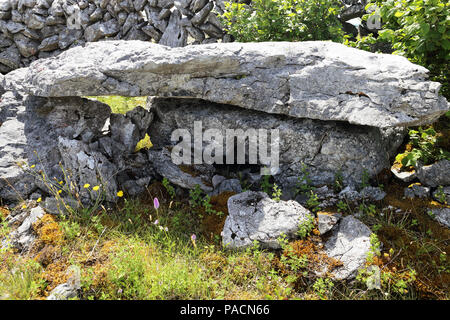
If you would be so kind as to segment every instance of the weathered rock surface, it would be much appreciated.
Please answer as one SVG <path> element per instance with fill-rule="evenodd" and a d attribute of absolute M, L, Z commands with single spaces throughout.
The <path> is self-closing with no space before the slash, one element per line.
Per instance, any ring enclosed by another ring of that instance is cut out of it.
<path fill-rule="evenodd" d="M 13 226 L 19 223 L 18 227 L 12 231 L 6 241 L 2 241 L 2 247 L 12 247 L 23 252 L 28 251 L 31 247 L 36 237 L 32 227 L 34 223 L 35 223 L 44 216 L 45 212 L 40 206 L 31 209 L 24 209 L 19 213 L 11 217 L 8 222 L 8 226 Z"/>
<path fill-rule="evenodd" d="M 123 115 L 113 115 L 114 121 L 109 121 L 111 114 L 110 107 L 97 101 L 74 97 L 49 99 L 30 96 L 21 97 L 10 92 L 5 92 L 0 103 L 0 198 L 11 201 L 25 199 L 38 188 L 45 194 L 49 191 L 44 182 L 37 173 L 41 170 L 45 171 L 47 183 L 54 180 L 74 183 L 73 192 L 78 192 L 85 203 L 95 200 L 98 194 L 83 188 L 86 183 L 93 187 L 98 185 L 108 201 L 114 200 L 119 186 L 132 197 L 144 191 L 154 174 L 153 169 L 149 166 L 147 157 L 142 153 L 134 153 L 136 143 L 144 137 L 152 118 L 149 112 L 142 108 L 138 108 Z M 61 164 L 66 172 L 66 180 L 62 172 Z M 129 132 L 125 132 L 128 127 L 134 128 Z M 20 163 L 26 164 L 19 167 Z"/>
<path fill-rule="evenodd" d="M 400 56 L 369 53 L 332 42 L 228 43 L 171 48 L 141 41 L 109 41 L 100 43 L 89 43 L 84 47 L 75 47 L 54 58 L 36 61 L 27 69 L 23 87 L 31 94 L 45 97 L 114 95 L 137 96 L 155 96 L 197 98 L 213 102 L 235 105 L 244 108 L 286 115 L 293 117 L 332 121 L 344 121 L 354 124 L 381 127 L 421 125 L 432 122 L 450 108 L 447 101 L 438 94 L 441 84 L 425 80 L 428 71 Z M 14 83 L 15 71 L 5 76 Z"/>
<path fill-rule="evenodd" d="M 67 1 L 53 0 L 31 1 L 1 0 L 0 5 L 0 29 L 3 33 L 0 40 L 0 72 L 5 73 L 20 67 L 26 66 L 38 57 L 41 58 L 45 54 L 53 56 L 70 47 L 82 45 L 86 42 L 101 41 L 114 39 L 151 41 L 155 41 L 168 46 L 183 46 L 210 41 L 216 42 L 220 39 L 225 38 L 221 25 L 216 15 L 223 12 L 223 0 L 217 0 L 195 1 L 195 11 L 189 10 L 190 1 L 148 1 L 144 0 L 132 1 L 115 0 L 105 1 Z M 187 38 L 188 30 L 195 33 L 197 37 Z"/>
<path fill-rule="evenodd" d="M 231 192 L 240 193 L 243 191 L 242 188 L 240 181 L 237 179 L 226 179 L 219 183 L 212 193 L 212 195 L 219 195 L 223 193 L 224 192 Z"/>
<path fill-rule="evenodd" d="M 371 246 L 370 241 L 371 230 L 361 222 L 352 216 L 348 216 L 341 219 L 338 226 L 333 230 L 330 238 L 325 242 L 324 249 L 328 256 L 340 260 L 343 264 L 343 266 L 339 267 L 333 271 L 335 279 L 339 280 L 355 278 L 358 269 L 364 266 L 367 256 Z"/>
<path fill-rule="evenodd" d="M 155 169 L 157 173 L 166 178 L 172 183 L 186 189 L 194 189 L 197 184 L 203 191 L 208 193 L 213 191 L 211 180 L 215 169 L 210 165 L 205 165 L 181 166 L 175 165 L 172 161 L 170 152 L 165 148 L 161 150 L 149 150 L 148 154 L 151 166 Z"/>
<path fill-rule="evenodd" d="M 80 209 L 80 204 L 75 200 L 68 198 L 56 199 L 58 198 L 53 197 L 49 197 L 45 199 L 44 208 L 47 213 L 55 215 L 61 215 L 59 214 L 65 215 L 69 214 L 71 210 L 76 211 L 74 210 Z"/>
<path fill-rule="evenodd" d="M 389 159 L 403 140 L 404 130 L 391 128 L 385 130 L 374 128 L 357 126 L 328 121 L 328 122 L 306 119 L 299 119 L 249 110 L 227 105 L 222 105 L 188 99 L 149 99 L 149 109 L 156 114 L 155 120 L 150 127 L 150 135 L 155 146 L 162 147 L 173 144 L 170 140 L 172 132 L 176 129 L 186 129 L 194 138 L 194 121 L 201 121 L 203 131 L 216 128 L 221 134 L 224 142 L 228 129 L 238 130 L 265 129 L 269 130 L 267 136 L 270 149 L 270 130 L 279 130 L 280 171 L 275 177 L 278 185 L 288 189 L 293 189 L 298 181 L 298 176 L 302 175 L 303 163 L 307 166 L 313 185 L 332 184 L 335 180 L 335 175 L 340 171 L 346 184 L 360 180 L 363 173 L 366 169 L 372 177 L 384 168 L 389 167 Z M 203 141 L 203 151 L 212 147 L 212 142 Z M 367 195 L 369 198 L 379 193 L 370 190 Z M 262 163 L 260 156 L 257 163 L 262 166 L 268 163 Z M 224 143 L 223 154 L 229 146 Z M 249 148 L 245 141 L 247 158 Z M 222 159 L 222 163 L 226 163 L 226 159 Z M 269 158 L 272 153 L 268 152 Z"/>
<path fill-rule="evenodd" d="M 433 187 L 450 185 L 450 161 L 445 159 L 437 162 L 431 165 L 424 166 L 420 166 L 417 170 L 417 176 L 421 183 L 427 186 Z"/>
<path fill-rule="evenodd" d="M 405 187 L 404 193 L 405 197 L 410 198 L 410 199 L 418 197 L 419 198 L 426 198 L 430 196 L 430 189 L 431 188 L 422 186 L 415 184 L 414 184 L 410 186 L 406 188 Z"/>
<path fill-rule="evenodd" d="M 280 248 L 278 239 L 283 233 L 289 239 L 295 238 L 299 224 L 306 221 L 311 214 L 309 211 L 294 201 L 281 201 L 277 202 L 269 198 L 267 194 L 263 192 L 258 192 L 248 191 L 234 196 L 230 197 L 228 201 L 228 207 L 229 215 L 226 220 L 222 234 L 224 247 L 232 249 L 251 246 L 255 240 L 260 243 L 263 247 L 274 248 Z"/>
<path fill-rule="evenodd" d="M 351 185 L 349 185 L 340 192 L 338 196 L 340 199 L 344 199 L 350 202 L 357 202 L 363 200 L 375 201 L 379 201 L 383 199 L 386 195 L 386 193 L 378 187 L 374 187 L 370 186 L 365 187 L 359 192 Z"/>
<path fill-rule="evenodd" d="M 58 137 L 68 137 L 72 139 L 81 139 L 100 135 L 103 126 L 110 114 L 110 110 L 108 106 L 101 103 L 80 98 L 47 99 L 43 98 L 14 96 L 10 91 L 3 95 L 0 107 L 0 116 L 5 119 L 0 128 L 0 197 L 7 200 L 15 200 L 26 198 L 38 187 L 46 191 L 44 182 L 23 170 L 18 164 L 26 162 L 28 168 L 35 164 L 34 172 L 45 170 L 47 180 L 56 178 L 60 181 L 63 175 L 59 164 L 62 159 L 58 144 Z"/>

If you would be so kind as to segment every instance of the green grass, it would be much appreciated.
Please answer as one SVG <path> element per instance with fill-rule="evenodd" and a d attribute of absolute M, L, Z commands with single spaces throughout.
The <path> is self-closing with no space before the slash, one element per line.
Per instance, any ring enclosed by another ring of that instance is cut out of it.
<path fill-rule="evenodd" d="M 90 99 L 94 99 L 109 105 L 113 113 L 117 113 L 124 114 L 128 111 L 133 110 L 135 107 L 140 106 L 144 107 L 146 104 L 147 97 L 134 97 L 112 96 L 97 96 L 95 97 L 86 97 Z"/>
<path fill-rule="evenodd" d="M 447 259 L 449 231 L 435 223 L 423 210 L 430 200 L 400 202 L 403 186 L 388 185 L 386 203 L 352 205 L 347 207 L 344 214 L 362 212 L 361 220 L 373 230 L 372 247 L 369 263 L 354 282 L 339 282 L 323 275 L 318 277 L 314 268 L 327 262 L 318 252 L 320 238 L 317 234 L 316 222 L 311 220 L 304 229 L 303 238 L 293 241 L 280 241 L 283 250 L 269 251 L 260 249 L 257 244 L 240 252 L 222 248 L 217 224 L 226 217 L 207 212 L 203 204 L 197 201 L 201 195 L 191 192 L 191 201 L 169 195 L 170 184 L 156 182 L 149 187 L 149 195 L 136 199 L 120 198 L 110 209 L 99 205 L 96 209 L 73 212 L 65 218 L 46 215 L 33 227 L 38 236 L 35 248 L 28 256 L 22 256 L 10 250 L 0 250 L 0 299 L 44 299 L 54 287 L 66 281 L 66 269 L 76 265 L 81 271 L 81 287 L 78 298 L 83 300 L 112 299 L 197 299 L 201 300 L 220 299 L 413 299 L 421 298 L 448 299 L 449 260 Z M 381 289 L 368 290 L 367 283 L 371 279 L 373 268 L 380 267 Z M 2 222 L 8 210 L 0 208 L 0 236 L 8 234 L 6 223 Z M 219 210 L 218 199 L 226 203 L 228 198 L 220 196 L 208 202 L 213 210 Z M 393 210 L 381 210 L 388 205 L 399 207 L 406 213 L 400 215 Z M 154 207 L 152 194 L 158 194 L 160 205 L 157 211 Z M 45 252 L 51 252 L 51 259 L 45 259 Z M 418 283 L 427 285 L 418 287 Z"/>

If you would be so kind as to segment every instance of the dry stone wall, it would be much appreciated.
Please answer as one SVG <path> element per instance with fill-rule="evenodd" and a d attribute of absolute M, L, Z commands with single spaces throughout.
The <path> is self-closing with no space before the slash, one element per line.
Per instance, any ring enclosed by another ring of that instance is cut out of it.
<path fill-rule="evenodd" d="M 111 39 L 136 40 L 150 41 L 173 47 L 178 47 L 192 44 L 213 43 L 222 41 L 227 42 L 231 41 L 230 36 L 223 33 L 217 13 L 223 13 L 224 0 L 77 0 L 0 0 L 0 72 L 4 74 L 21 67 L 27 66 L 35 60 L 56 55 L 67 49 L 86 43 Z"/>

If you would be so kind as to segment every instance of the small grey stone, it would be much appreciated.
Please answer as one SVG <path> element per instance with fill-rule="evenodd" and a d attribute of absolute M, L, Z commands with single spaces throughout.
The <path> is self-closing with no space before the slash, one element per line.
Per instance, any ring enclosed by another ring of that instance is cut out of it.
<path fill-rule="evenodd" d="M 364 266 L 366 259 L 371 247 L 370 240 L 371 230 L 361 222 L 352 216 L 348 216 L 341 219 L 338 226 L 332 231 L 332 235 L 325 243 L 324 247 L 326 252 L 329 257 L 339 259 L 343 264 L 343 266 L 339 267 L 333 271 L 334 277 L 337 280 L 353 279 L 357 274 L 357 270 Z"/>
<path fill-rule="evenodd" d="M 450 228 L 450 208 L 446 207 L 447 208 L 439 208 L 433 209 L 431 210 L 433 214 L 434 219 L 440 223 L 448 228 Z"/>
<path fill-rule="evenodd" d="M 216 175 L 214 176 L 213 176 L 212 180 L 213 188 L 216 189 L 220 184 L 222 182 L 227 179 L 226 178 L 226 177 L 220 175 Z"/>
<path fill-rule="evenodd" d="M 55 50 L 59 48 L 59 36 L 55 35 L 53 36 L 52 36 L 43 40 L 40 45 L 39 44 L 38 50 L 43 51 L 51 51 Z"/>
<path fill-rule="evenodd" d="M 342 216 L 342 215 L 338 213 L 336 214 L 330 214 L 318 212 L 317 214 L 318 222 L 318 229 L 321 235 L 322 235 L 333 229 L 333 228 L 338 222 Z"/>
<path fill-rule="evenodd" d="M 80 208 L 80 204 L 75 200 L 68 198 L 64 198 L 58 199 L 54 197 L 47 197 L 45 200 L 44 207 L 45 211 L 50 214 L 57 215 L 67 215 L 72 212 L 70 211 L 72 210 L 76 210 Z"/>
<path fill-rule="evenodd" d="M 240 193 L 242 192 L 242 188 L 239 180 L 237 179 L 226 179 L 221 182 L 213 192 L 212 195 L 218 195 L 224 192 L 231 192 Z"/>
<path fill-rule="evenodd" d="M 410 198 L 410 199 L 418 197 L 419 198 L 426 198 L 430 196 L 430 189 L 431 188 L 422 186 L 415 184 L 414 184 L 410 186 L 406 188 L 405 187 L 404 193 L 405 197 Z"/>
<path fill-rule="evenodd" d="M 395 177 L 404 182 L 409 182 L 413 181 L 416 177 L 416 171 L 410 171 L 412 172 L 404 171 L 405 172 L 399 171 L 395 167 L 391 167 L 391 171 L 395 176 Z"/>
<path fill-rule="evenodd" d="M 86 40 L 90 42 L 97 41 L 102 38 L 108 36 L 113 36 L 119 32 L 120 30 L 120 26 L 116 19 L 112 19 L 106 22 L 98 22 L 94 24 L 89 26 L 85 29 L 85 33 L 84 36 Z"/>
<path fill-rule="evenodd" d="M 442 203 L 445 203 L 450 204 L 450 186 L 446 186 L 444 187 L 438 187 L 433 193 L 433 198 L 438 201 Z"/>
<path fill-rule="evenodd" d="M 274 249 L 281 248 L 278 239 L 283 233 L 289 239 L 295 238 L 297 233 L 299 224 L 306 221 L 311 216 L 310 212 L 295 201 L 282 201 L 277 202 L 269 198 L 267 194 L 263 192 L 258 192 L 249 191 L 232 196 L 228 200 L 228 208 L 229 214 L 226 220 L 222 233 L 224 247 L 231 249 L 243 248 L 251 246 L 255 240 L 264 247 Z"/>

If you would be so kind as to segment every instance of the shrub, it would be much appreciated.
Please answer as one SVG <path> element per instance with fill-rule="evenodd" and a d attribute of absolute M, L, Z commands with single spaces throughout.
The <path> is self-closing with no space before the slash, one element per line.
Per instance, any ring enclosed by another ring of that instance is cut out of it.
<path fill-rule="evenodd" d="M 421 161 L 425 165 L 430 164 L 438 160 L 446 159 L 450 159 L 450 153 L 436 146 L 437 138 L 437 133 L 432 127 L 425 129 L 419 126 L 418 130 L 409 130 L 410 143 L 413 148 L 409 151 L 397 155 L 396 160 L 397 162 L 401 163 L 403 167 L 415 166 L 417 165 L 417 161 Z"/>
<path fill-rule="evenodd" d="M 285 41 L 331 40 L 341 42 L 343 38 L 342 26 L 337 18 L 338 10 L 340 7 L 339 1 L 335 0 L 253 0 L 251 5 L 231 2 L 226 3 L 225 13 L 221 17 L 224 26 L 228 33 L 235 37 L 238 42 Z"/>
<path fill-rule="evenodd" d="M 370 0 L 366 7 L 367 10 L 375 5 L 376 9 L 362 18 L 367 20 L 369 16 L 380 15 L 383 29 L 379 31 L 377 39 L 372 34 L 364 38 L 360 38 L 355 42 L 346 42 L 352 46 L 367 50 L 373 48 L 375 43 L 390 43 L 395 54 L 405 56 L 412 62 L 423 66 L 430 70 L 430 78 L 443 84 L 441 91 L 444 96 L 450 99 L 449 74 L 450 46 L 450 35 L 449 31 L 450 21 L 450 4 L 443 0 Z"/>

